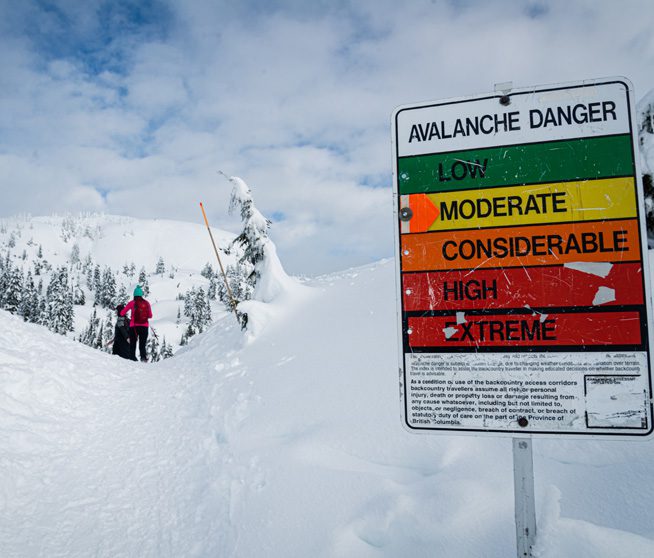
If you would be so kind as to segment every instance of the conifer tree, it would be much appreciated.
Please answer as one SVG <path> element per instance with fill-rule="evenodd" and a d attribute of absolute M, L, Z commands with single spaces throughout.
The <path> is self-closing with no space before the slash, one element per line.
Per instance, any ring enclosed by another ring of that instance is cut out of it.
<path fill-rule="evenodd" d="M 22 293 L 22 289 L 24 278 L 22 272 L 10 264 L 5 266 L 4 274 L 4 279 L 0 285 L 0 307 L 13 314 L 17 314 L 21 305 Z"/>
<path fill-rule="evenodd" d="M 74 305 L 84 306 L 86 302 L 86 299 L 84 291 L 78 281 L 75 285 L 73 292 L 73 301 Z"/>
<path fill-rule="evenodd" d="M 147 345 L 146 346 L 147 354 L 150 355 L 150 362 L 156 362 L 160 360 L 160 350 L 159 343 L 155 335 L 148 337 Z"/>
<path fill-rule="evenodd" d="M 159 275 L 163 275 L 165 272 L 165 265 L 164 261 L 162 257 L 159 257 L 159 258 L 156 265 L 155 274 Z"/>
<path fill-rule="evenodd" d="M 248 262 L 253 266 L 250 278 L 254 286 L 262 274 L 257 264 L 263 261 L 265 254 L 265 245 L 268 239 L 268 233 L 271 223 L 268 219 L 263 216 L 255 206 L 250 189 L 244 181 L 237 177 L 230 177 L 233 187 L 230 200 L 229 212 L 233 213 L 239 207 L 241 219 L 243 223 L 243 230 L 232 243 L 239 244 L 243 249 L 243 254 L 239 261 Z"/>
<path fill-rule="evenodd" d="M 188 338 L 198 333 L 203 332 L 212 320 L 210 303 L 204 290 L 202 287 L 190 289 L 184 297 L 184 315 L 189 318 L 186 333 Z"/>
<path fill-rule="evenodd" d="M 110 267 L 105 267 L 102 277 L 102 282 L 100 298 L 100 303 L 103 308 L 114 308 L 116 299 L 116 282 Z"/>
<path fill-rule="evenodd" d="M 199 287 L 195 294 L 195 301 L 194 301 L 196 316 L 196 328 L 199 333 L 204 331 L 212 321 L 210 304 L 206 294 L 203 288 Z"/>
<path fill-rule="evenodd" d="M 93 274 L 92 285 L 88 286 L 97 293 L 101 289 L 102 279 L 100 267 L 97 263 L 94 269 Z"/>
<path fill-rule="evenodd" d="M 77 265 L 79 263 L 80 259 L 80 249 L 78 244 L 74 243 L 71 250 L 70 261 L 73 266 Z"/>
<path fill-rule="evenodd" d="M 642 179 L 645 203 L 645 217 L 648 234 L 650 238 L 654 237 L 654 182 L 652 174 L 654 169 L 648 169 L 648 162 L 645 150 L 654 140 L 654 102 L 647 102 L 641 101 L 642 105 L 639 108 L 640 121 L 639 126 L 639 142 L 641 149 L 643 164 L 643 171 Z"/>
<path fill-rule="evenodd" d="M 43 325 L 47 327 L 48 323 L 48 315 L 46 301 L 45 297 L 40 297 L 39 301 L 38 310 L 38 318 L 36 323 Z"/>
<path fill-rule="evenodd" d="M 90 254 L 87 254 L 87 255 L 82 264 L 82 271 L 84 274 L 88 273 L 89 269 L 93 267 L 92 266 L 93 262 Z"/>
<path fill-rule="evenodd" d="M 161 345 L 160 355 L 162 360 L 164 359 L 171 358 L 173 355 L 173 349 L 171 344 L 167 344 L 165 336 L 162 341 L 162 347 Z"/>
<path fill-rule="evenodd" d="M 197 313 L 195 304 L 196 300 L 196 292 L 194 287 L 188 291 L 184 297 L 184 315 L 189 318 L 189 322 L 187 325 L 187 331 L 186 329 L 187 338 L 192 336 L 196 333 Z"/>
<path fill-rule="evenodd" d="M 103 331 L 101 336 L 101 340 L 100 349 L 106 352 L 112 352 L 111 342 L 114 336 L 114 326 L 112 314 L 108 313 L 104 321 L 103 327 Z"/>
<path fill-rule="evenodd" d="M 103 350 L 103 342 L 105 335 L 105 325 L 103 321 L 99 321 L 99 325 L 95 337 L 92 341 L 92 347 L 98 349 Z"/>
<path fill-rule="evenodd" d="M 129 294 L 125 285 L 121 283 L 119 290 L 116 300 L 116 305 L 120 304 L 125 305 L 129 300 Z"/>
<path fill-rule="evenodd" d="M 241 262 L 237 261 L 235 265 L 227 265 L 225 272 L 233 297 L 236 301 L 240 302 L 251 299 L 254 288 L 254 286 L 250 279 L 252 266 L 245 262 Z M 224 281 L 218 281 L 216 287 L 216 296 L 225 306 L 229 311 L 231 308 L 231 301 Z"/>
<path fill-rule="evenodd" d="M 216 276 L 213 273 L 209 278 L 209 284 L 208 288 L 207 295 L 210 300 L 214 300 L 217 298 L 217 294 L 218 284 Z"/>
<path fill-rule="evenodd" d="M 79 338 L 79 341 L 84 344 L 93 347 L 95 340 L 97 336 L 97 332 L 99 325 L 99 320 L 97 316 L 97 310 L 94 308 L 88 324 L 86 328 L 83 331 Z"/>
<path fill-rule="evenodd" d="M 139 274 L 138 284 L 140 285 L 144 293 L 144 297 L 148 298 L 150 292 L 149 285 L 145 268 L 142 268 Z"/>
<path fill-rule="evenodd" d="M 21 300 L 19 314 L 23 317 L 24 321 L 31 322 L 38 322 L 39 314 L 39 298 L 31 271 L 28 272 L 23 283 Z"/>
<path fill-rule="evenodd" d="M 230 177 L 233 187 L 230 202 L 230 212 L 240 207 L 240 213 L 243 224 L 243 229 L 240 235 L 233 241 L 243 249 L 243 254 L 239 260 L 241 264 L 247 264 L 253 266 L 248 278 L 253 288 L 252 298 L 261 302 L 270 302 L 290 285 L 290 280 L 284 271 L 276 252 L 276 248 L 268 236 L 271 222 L 261 214 L 254 205 L 253 199 L 250 189 L 244 181 L 237 177 Z M 238 312 L 240 322 L 243 329 L 247 327 L 247 315 Z"/>
<path fill-rule="evenodd" d="M 87 288 L 91 291 L 93 291 L 95 286 L 94 281 L 94 270 L 92 262 L 86 268 L 85 275 Z"/>
<path fill-rule="evenodd" d="M 213 275 L 214 277 L 214 272 L 212 267 L 210 263 L 206 263 L 204 267 L 202 269 L 200 273 L 201 275 L 207 279 L 210 279 Z"/>
<path fill-rule="evenodd" d="M 51 279 L 46 291 L 46 300 L 47 326 L 53 331 L 60 334 L 64 334 L 69 331 L 73 331 L 73 317 L 74 317 L 72 292 L 69 285 L 68 272 L 67 267 L 63 266 L 56 270 Z"/>

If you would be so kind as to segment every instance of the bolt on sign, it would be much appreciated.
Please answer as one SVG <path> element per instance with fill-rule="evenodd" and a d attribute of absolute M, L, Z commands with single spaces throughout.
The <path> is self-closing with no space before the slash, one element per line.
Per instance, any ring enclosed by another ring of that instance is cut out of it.
<path fill-rule="evenodd" d="M 404 423 L 411 431 L 449 431 L 620 436 L 646 436 L 652 432 L 650 305 L 643 198 L 634 130 L 633 91 L 628 80 L 618 78 L 530 88 L 480 96 L 399 107 L 393 114 L 394 186 L 396 195 L 398 308 L 402 349 L 400 370 Z"/>

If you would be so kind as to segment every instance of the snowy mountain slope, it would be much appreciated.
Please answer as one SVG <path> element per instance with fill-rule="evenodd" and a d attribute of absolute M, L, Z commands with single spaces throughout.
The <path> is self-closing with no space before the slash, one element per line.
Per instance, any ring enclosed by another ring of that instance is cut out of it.
<path fill-rule="evenodd" d="M 81 260 L 89 253 L 97 263 L 118 269 L 125 263 L 135 262 L 138 268 L 143 266 L 148 270 L 153 270 L 160 256 L 181 270 L 199 270 L 213 255 L 206 229 L 202 222 L 201 213 L 198 209 L 198 224 L 160 219 L 150 220 L 121 216 L 98 214 L 37 217 L 23 216 L 2 219 L 2 238 L 16 231 L 14 252 L 20 254 L 25 248 L 29 256 L 36 253 L 38 244 L 42 245 L 47 258 L 57 265 L 66 263 L 75 244 L 79 244 Z M 213 227 L 214 238 L 219 245 L 226 245 L 235 235 Z M 34 244 L 29 244 L 30 238 Z"/>
<path fill-rule="evenodd" d="M 91 214 L 89 215 L 37 217 L 23 216 L 0 220 L 0 253 L 3 258 L 8 254 L 10 263 L 24 275 L 31 271 L 36 284 L 41 281 L 44 291 L 58 266 L 67 266 L 71 287 L 79 286 L 85 297 L 84 305 L 74 304 L 73 330 L 67 334 L 77 338 L 89 324 L 94 308 L 101 320 L 113 317 L 115 304 L 108 308 L 94 307 L 94 290 L 87 271 L 97 267 L 104 272 L 107 268 L 111 270 L 116 282 L 115 303 L 124 302 L 118 300 L 119 291 L 130 297 L 136 284 L 140 282 L 139 274 L 144 273 L 150 288 L 148 298 L 152 304 L 154 317 L 151 323 L 161 341 L 165 338 L 175 347 L 179 344 L 189 320 L 184 314 L 184 302 L 179 299 L 191 289 L 203 287 L 205 294 L 209 287 L 209 280 L 200 273 L 207 262 L 219 270 L 205 225 L 164 220 L 144 220 L 109 215 Z M 219 247 L 227 247 L 234 238 L 233 234 L 217 229 L 211 229 Z M 225 313 L 224 305 L 213 299 L 210 303 L 215 318 Z M 223 254 L 222 259 L 224 267 L 234 263 L 237 253 Z M 163 273 L 156 273 L 157 262 L 161 261 L 166 269 Z"/>
<path fill-rule="evenodd" d="M 311 281 L 310 286 L 289 292 L 285 300 L 250 308 L 258 333 L 244 337 L 232 315 L 223 314 L 206 333 L 195 337 L 171 359 L 155 364 L 130 363 L 93 350 L 2 313 L 0 323 L 0 555 L 11 557 L 51 556 L 148 557 L 213 556 L 256 557 L 502 557 L 515 555 L 511 442 L 509 438 L 418 436 L 405 432 L 400 425 L 395 318 L 394 265 L 389 260 Z M 538 440 L 534 442 L 541 557 L 626 557 L 654 555 L 654 445 L 650 442 Z"/>

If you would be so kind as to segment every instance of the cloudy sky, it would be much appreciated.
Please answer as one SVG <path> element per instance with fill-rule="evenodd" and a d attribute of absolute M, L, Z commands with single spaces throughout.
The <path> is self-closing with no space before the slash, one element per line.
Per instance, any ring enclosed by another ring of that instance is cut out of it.
<path fill-rule="evenodd" d="M 286 268 L 294 273 L 314 274 L 366 263 L 393 255 L 390 116 L 396 105 L 493 91 L 494 83 L 512 81 L 516 87 L 619 75 L 631 78 L 638 99 L 654 87 L 654 2 L 594 0 L 533 1 L 471 0 L 142 0 L 0 0 L 0 218 L 20 213 L 98 212 L 201 222 L 198 201 L 203 201 L 215 226 L 238 232 L 238 221 L 227 214 L 230 185 L 217 171 L 242 177 L 251 186 L 258 208 L 273 221 L 272 234 Z"/>

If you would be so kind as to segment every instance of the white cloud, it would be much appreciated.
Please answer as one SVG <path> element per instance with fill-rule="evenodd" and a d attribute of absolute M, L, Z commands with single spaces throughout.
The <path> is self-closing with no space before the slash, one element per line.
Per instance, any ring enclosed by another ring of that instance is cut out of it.
<path fill-rule="evenodd" d="M 156 5 L 148 13 L 111 12 L 111 37 L 101 34 L 109 3 L 67 1 L 58 13 L 46 13 L 35 3 L 0 3 L 0 121 L 1 214 L 103 209 L 114 213 L 199 221 L 197 202 L 203 199 L 216 226 L 238 227 L 235 217 L 226 216 L 229 187 L 216 171 L 240 175 L 249 183 L 262 212 L 279 217 L 272 232 L 286 266 L 293 272 L 315 273 L 363 263 L 393 253 L 391 185 L 390 113 L 397 104 L 472 94 L 491 90 L 496 82 L 513 81 L 516 86 L 573 80 L 619 74 L 632 78 L 639 98 L 654 86 L 650 70 L 654 62 L 654 9 L 649 2 L 602 2 L 591 0 L 540 2 L 452 2 L 410 1 L 400 6 L 389 0 L 323 3 L 292 1 L 274 3 L 193 1 Z M 68 37 L 60 47 L 51 38 Z"/>

